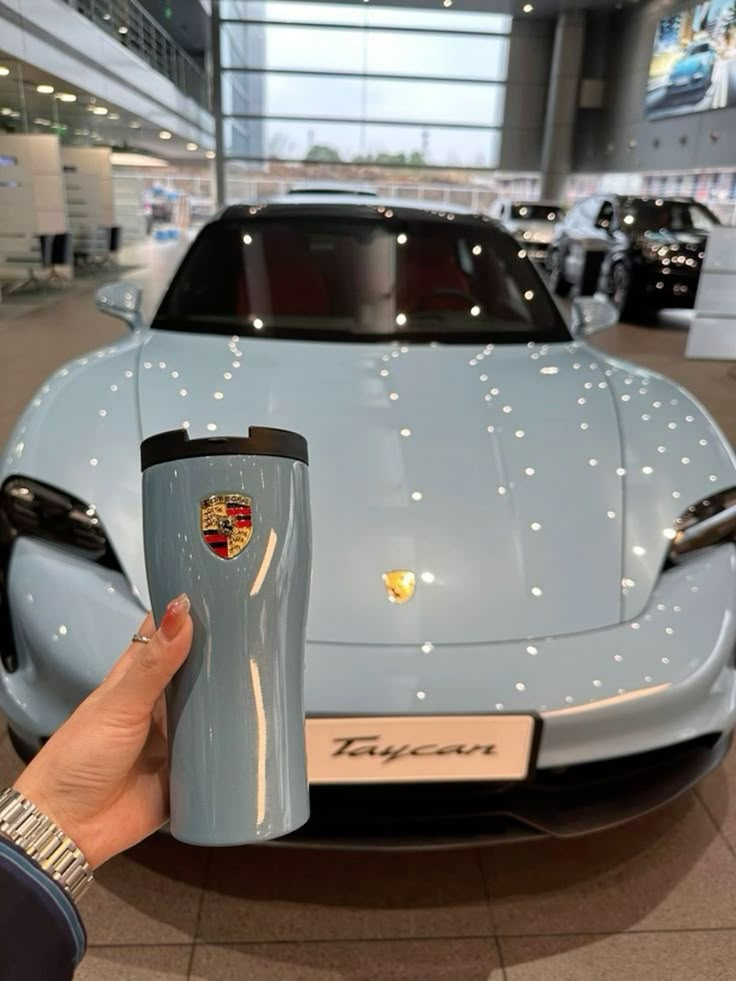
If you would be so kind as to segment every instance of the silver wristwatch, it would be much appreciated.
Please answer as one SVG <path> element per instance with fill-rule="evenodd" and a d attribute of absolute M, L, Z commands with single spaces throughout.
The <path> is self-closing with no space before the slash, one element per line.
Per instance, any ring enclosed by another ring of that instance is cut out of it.
<path fill-rule="evenodd" d="M 0 792 L 0 833 L 21 849 L 65 890 L 76 904 L 93 882 L 93 873 L 83 854 L 75 844 L 55 823 L 19 792 L 12 788 Z"/>

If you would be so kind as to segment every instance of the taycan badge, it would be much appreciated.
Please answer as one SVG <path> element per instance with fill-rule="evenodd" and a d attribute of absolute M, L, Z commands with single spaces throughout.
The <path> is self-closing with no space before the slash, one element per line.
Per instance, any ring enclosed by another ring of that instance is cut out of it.
<path fill-rule="evenodd" d="M 229 493 L 209 496 L 200 502 L 200 526 L 203 539 L 210 549 L 218 556 L 224 559 L 232 559 L 239 555 L 247 546 L 252 536 L 252 499 L 241 494 Z"/>
<path fill-rule="evenodd" d="M 408 602 L 412 597 L 414 593 L 416 584 L 416 578 L 415 573 L 410 570 L 391 570 L 384 573 L 382 577 L 388 598 L 390 602 L 400 604 Z"/>

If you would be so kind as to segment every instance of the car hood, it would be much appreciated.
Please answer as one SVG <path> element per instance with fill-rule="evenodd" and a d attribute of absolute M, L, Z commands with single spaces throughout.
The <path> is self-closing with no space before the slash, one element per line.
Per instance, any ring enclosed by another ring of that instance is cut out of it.
<path fill-rule="evenodd" d="M 133 591 L 144 609 L 149 603 L 143 554 L 139 445 L 142 437 L 187 423 L 192 437 L 245 432 L 250 424 L 280 426 L 303 432 L 309 438 L 314 542 L 314 559 L 308 635 L 311 640 L 339 644 L 458 644 L 552 636 L 632 620 L 645 608 L 658 581 L 674 520 L 692 503 L 736 485 L 733 451 L 705 410 L 687 393 L 663 377 L 575 343 L 540 346 L 506 345 L 477 350 L 462 346 L 295 342 L 147 331 L 69 362 L 44 383 L 18 420 L 0 462 L 0 481 L 13 473 L 31 476 L 95 506 Z M 402 607 L 388 603 L 381 576 L 390 569 L 411 569 L 418 575 L 415 596 Z M 537 645 L 527 642 L 520 651 L 533 656 Z"/>
<path fill-rule="evenodd" d="M 456 345 L 408 347 L 230 338 L 152 331 L 142 350 L 139 380 L 142 437 L 187 423 L 191 436 L 244 433 L 251 424 L 298 430 L 309 440 L 314 553 L 308 636 L 312 641 L 378 643 L 464 643 L 566 633 L 618 622 L 620 614 L 621 542 L 621 451 L 615 406 L 601 367 L 558 345 L 543 349 L 504 345 L 487 352 Z M 404 606 L 389 603 L 381 576 L 389 570 L 412 570 L 417 579 L 414 598 Z"/>

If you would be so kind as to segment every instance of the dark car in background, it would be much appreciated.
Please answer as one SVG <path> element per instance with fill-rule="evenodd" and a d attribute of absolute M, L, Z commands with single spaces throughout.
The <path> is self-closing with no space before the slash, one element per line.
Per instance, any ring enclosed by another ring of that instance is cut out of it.
<path fill-rule="evenodd" d="M 605 293 L 618 308 L 622 317 L 635 320 L 646 319 L 658 310 L 668 308 L 692 308 L 694 302 L 708 235 L 719 220 L 708 208 L 687 198 L 661 198 L 612 195 L 597 195 L 578 201 L 558 227 L 548 252 L 546 265 L 550 288 L 560 296 L 566 296 L 572 289 L 581 294 Z"/>
<path fill-rule="evenodd" d="M 701 97 L 707 90 L 711 83 L 716 60 L 716 52 L 707 40 L 692 42 L 681 58 L 677 60 L 671 69 L 667 83 L 667 97 Z"/>

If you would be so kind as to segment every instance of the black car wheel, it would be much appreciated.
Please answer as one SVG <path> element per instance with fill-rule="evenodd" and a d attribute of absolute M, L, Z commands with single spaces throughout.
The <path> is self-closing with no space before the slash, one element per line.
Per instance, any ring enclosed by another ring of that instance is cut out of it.
<path fill-rule="evenodd" d="M 623 263 L 617 262 L 612 267 L 609 279 L 609 295 L 613 304 L 619 312 L 620 318 L 634 324 L 647 325 L 653 325 L 657 323 L 655 311 L 651 308 L 643 305 L 639 302 L 632 301 L 631 275 Z"/>
<path fill-rule="evenodd" d="M 614 265 L 611 272 L 611 282 L 610 293 L 612 301 L 622 315 L 627 307 L 630 287 L 630 279 L 629 274 L 624 265 L 619 262 Z"/>
<path fill-rule="evenodd" d="M 572 285 L 565 279 L 563 269 L 563 258 L 559 249 L 554 249 L 549 251 L 547 259 L 548 284 L 551 291 L 558 296 L 563 297 L 568 295 Z"/>

